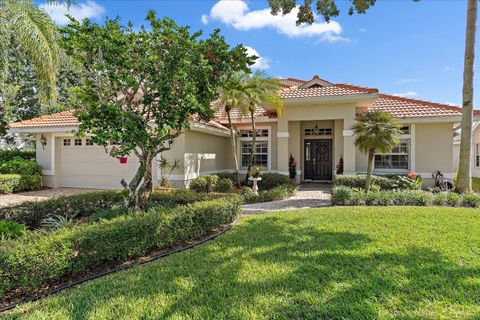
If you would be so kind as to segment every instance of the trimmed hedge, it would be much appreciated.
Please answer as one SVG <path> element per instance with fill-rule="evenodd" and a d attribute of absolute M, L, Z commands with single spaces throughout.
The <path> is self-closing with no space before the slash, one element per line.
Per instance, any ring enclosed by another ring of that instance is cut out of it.
<path fill-rule="evenodd" d="M 13 220 L 17 222 L 25 224 L 30 228 L 34 228 L 38 227 L 43 219 L 50 217 L 54 215 L 85 217 L 90 215 L 102 209 L 109 209 L 123 205 L 123 193 L 118 191 L 99 191 L 90 193 L 68 196 L 59 197 L 37 202 L 27 202 L 16 206 L 0 209 L 0 219 L 4 219 Z"/>
<path fill-rule="evenodd" d="M 41 175 L 41 167 L 35 161 L 31 160 L 27 160 L 22 158 L 17 157 L 11 160 L 3 162 L 0 162 L 0 174 L 11 174 L 32 175 Z"/>
<path fill-rule="evenodd" d="M 189 189 L 199 193 L 203 192 L 205 193 L 212 192 L 215 190 L 219 177 L 216 175 L 205 175 L 196 178 L 190 181 L 189 185 Z"/>
<path fill-rule="evenodd" d="M 269 190 L 284 185 L 289 185 L 291 184 L 289 176 L 284 175 L 277 173 L 270 173 L 266 172 L 268 173 L 263 173 L 261 176 L 262 180 L 258 181 L 258 184 L 259 190 Z"/>
<path fill-rule="evenodd" d="M 258 196 L 255 196 L 252 189 L 247 187 L 244 190 L 244 198 L 246 203 L 256 203 L 273 201 L 278 200 L 282 200 L 290 197 L 295 194 L 298 189 L 297 185 L 291 183 L 287 183 L 276 187 L 269 190 L 261 191 L 259 192 Z"/>
<path fill-rule="evenodd" d="M 25 191 L 37 189 L 41 187 L 42 183 L 42 179 L 41 175 L 37 174 L 31 175 L 9 174 L 0 174 L 0 194 L 7 194 L 15 192 Z"/>
<path fill-rule="evenodd" d="M 155 192 L 150 195 L 148 206 L 149 208 L 152 207 L 162 205 L 162 206 L 173 207 L 180 205 L 185 205 L 201 201 L 211 200 L 230 196 L 225 194 L 211 193 L 198 193 L 193 191 L 187 190 L 175 190 L 169 193 L 165 192 Z"/>
<path fill-rule="evenodd" d="M 344 206 L 429 206 L 433 205 L 440 206 L 448 206 L 453 207 L 457 206 L 478 208 L 480 205 L 480 195 L 473 193 L 459 194 L 451 193 L 433 193 L 417 190 L 391 190 L 376 192 L 371 192 L 367 194 L 363 192 L 356 192 L 351 188 L 343 186 L 333 187 L 332 194 L 332 204 Z"/>
<path fill-rule="evenodd" d="M 18 239 L 5 241 L 0 246 L 0 299 L 4 294 L 16 289 L 31 290 L 37 288 L 45 281 L 58 278 L 73 272 L 80 272 L 96 265 L 107 262 L 142 256 L 154 249 L 168 247 L 196 237 L 202 236 L 226 223 L 230 223 L 239 215 L 242 201 L 238 195 L 230 198 L 211 200 L 183 206 L 170 210 L 160 207 L 153 208 L 143 214 L 127 214 L 115 218 L 81 226 L 60 229 L 48 234 L 33 231 L 30 235 Z"/>
<path fill-rule="evenodd" d="M 364 188 L 366 181 L 366 175 L 336 175 L 334 181 L 334 186 L 344 186 L 352 188 Z M 400 188 L 401 186 L 398 179 L 398 176 L 384 176 L 372 175 L 372 185 L 376 185 L 380 186 L 381 190 L 391 190 Z"/>
<path fill-rule="evenodd" d="M 28 150 L 8 149 L 0 149 L 0 162 L 10 161 L 11 160 L 18 157 L 21 158 L 28 160 L 35 160 L 36 154 L 35 150 Z"/>

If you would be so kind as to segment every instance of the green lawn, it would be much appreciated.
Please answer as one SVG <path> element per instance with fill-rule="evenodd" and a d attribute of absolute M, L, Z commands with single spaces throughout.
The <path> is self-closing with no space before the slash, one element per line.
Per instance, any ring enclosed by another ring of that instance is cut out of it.
<path fill-rule="evenodd" d="M 474 192 L 480 192 L 480 178 L 472 178 L 472 188 Z"/>
<path fill-rule="evenodd" d="M 240 224 L 228 233 L 202 246 L 161 260 L 88 283 L 67 292 L 36 303 L 23 306 L 8 314 L 10 318 L 35 319 L 308 319 L 405 319 L 420 318 L 424 319 L 455 318 L 472 319 L 480 317 L 480 209 L 414 208 L 355 208 L 332 207 L 300 211 L 244 216 Z"/>

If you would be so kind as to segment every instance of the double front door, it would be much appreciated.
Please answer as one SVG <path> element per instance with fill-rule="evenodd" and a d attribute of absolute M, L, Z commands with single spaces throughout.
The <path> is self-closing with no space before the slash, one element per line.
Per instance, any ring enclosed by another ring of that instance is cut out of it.
<path fill-rule="evenodd" d="M 332 167 L 332 140 L 304 140 L 304 180 L 331 180 L 333 168 Z"/>

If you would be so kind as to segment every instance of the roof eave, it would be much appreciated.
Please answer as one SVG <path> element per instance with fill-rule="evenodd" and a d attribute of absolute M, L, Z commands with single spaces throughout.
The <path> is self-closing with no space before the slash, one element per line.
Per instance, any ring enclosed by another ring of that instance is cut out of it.
<path fill-rule="evenodd" d="M 397 119 L 401 122 L 416 123 L 436 123 L 457 122 L 461 121 L 461 115 L 457 116 L 441 116 L 419 117 L 412 117 L 399 118 Z M 480 115 L 478 115 L 473 117 L 474 122 L 475 121 L 479 121 L 480 119 Z"/>
<path fill-rule="evenodd" d="M 78 130 L 78 126 L 74 126 L 68 125 L 70 126 L 49 126 L 27 127 L 19 127 L 9 128 L 8 131 L 10 133 L 48 133 L 69 132 L 76 131 Z"/>

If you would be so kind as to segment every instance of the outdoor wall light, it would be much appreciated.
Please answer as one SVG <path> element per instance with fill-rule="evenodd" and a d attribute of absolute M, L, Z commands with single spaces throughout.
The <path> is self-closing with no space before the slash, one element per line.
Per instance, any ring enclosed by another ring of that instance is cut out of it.
<path fill-rule="evenodd" d="M 42 146 L 43 151 L 46 145 L 47 145 L 47 141 L 45 136 L 42 134 L 40 140 L 41 146 L 42 144 Z"/>

